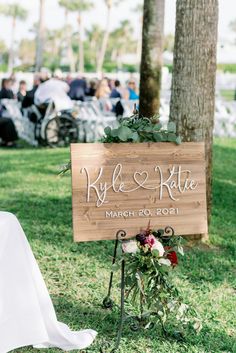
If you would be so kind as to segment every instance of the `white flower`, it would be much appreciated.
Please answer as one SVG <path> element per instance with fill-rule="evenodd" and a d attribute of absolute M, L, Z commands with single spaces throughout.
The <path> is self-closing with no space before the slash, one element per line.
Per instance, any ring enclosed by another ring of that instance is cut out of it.
<path fill-rule="evenodd" d="M 158 260 L 159 264 L 169 266 L 171 266 L 171 261 L 168 259 L 162 258 Z"/>
<path fill-rule="evenodd" d="M 137 244 L 137 242 L 133 240 L 129 241 L 123 241 L 122 244 L 122 248 L 125 253 L 135 253 L 139 250 Z"/>
<path fill-rule="evenodd" d="M 159 256 L 161 257 L 163 256 L 165 251 L 163 245 L 157 240 L 155 240 L 155 242 L 153 246 L 152 245 L 152 250 L 157 250 L 159 252 Z"/>

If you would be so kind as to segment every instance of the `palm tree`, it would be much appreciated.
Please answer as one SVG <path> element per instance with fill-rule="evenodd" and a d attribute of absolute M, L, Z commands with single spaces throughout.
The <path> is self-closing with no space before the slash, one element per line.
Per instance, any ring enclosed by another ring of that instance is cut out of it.
<path fill-rule="evenodd" d="M 104 35 L 102 45 L 100 50 L 98 59 L 97 72 L 101 73 L 102 71 L 104 60 L 108 44 L 109 37 L 110 31 L 110 27 L 111 13 L 113 6 L 115 6 L 119 4 L 122 0 L 104 0 L 107 8 L 106 23 Z"/>
<path fill-rule="evenodd" d="M 164 22 L 165 0 L 144 0 L 143 26 L 142 39 L 142 52 L 140 78 L 140 114 L 144 116 L 151 117 L 159 112 L 160 102 L 161 81 L 162 59 L 164 36 Z"/>
<path fill-rule="evenodd" d="M 112 56 L 111 54 L 112 61 L 115 60 L 119 69 L 122 69 L 122 56 L 126 53 L 127 53 L 135 52 L 136 48 L 135 45 L 136 44 L 132 37 L 134 30 L 129 20 L 124 20 L 120 22 L 120 26 L 112 32 L 111 31 L 109 43 L 109 48 L 112 47 Z"/>
<path fill-rule="evenodd" d="M 47 66 L 49 66 L 52 71 L 53 71 L 61 64 L 61 60 L 63 51 L 63 47 L 62 45 L 64 37 L 64 28 L 60 28 L 58 29 L 53 29 L 51 30 L 47 29 L 45 37 L 45 62 Z"/>
<path fill-rule="evenodd" d="M 35 69 L 38 73 L 39 72 L 43 64 L 43 52 L 44 48 L 45 32 L 44 21 L 45 13 L 45 0 L 40 0 L 39 5 L 40 3 L 39 12 L 39 20 L 37 33 L 37 37 L 36 56 L 36 62 Z"/>
<path fill-rule="evenodd" d="M 71 39 L 72 31 L 72 27 L 69 25 L 68 20 L 69 6 L 70 0 L 59 0 L 59 5 L 64 8 L 65 13 L 64 11 L 65 25 L 64 23 L 65 31 L 65 41 L 66 45 L 67 57 L 69 64 L 70 68 L 70 72 L 75 72 L 75 61 L 72 44 L 72 37 Z"/>
<path fill-rule="evenodd" d="M 92 63 L 95 67 L 96 68 L 98 60 L 98 54 L 100 46 L 101 46 L 102 40 L 104 33 L 100 26 L 96 24 L 93 24 L 91 28 L 85 31 L 87 40 L 89 44 L 89 48 L 90 54 L 89 52 L 90 59 Z"/>
<path fill-rule="evenodd" d="M 78 17 L 77 18 L 78 24 L 79 44 L 79 70 L 82 74 L 84 71 L 84 55 L 83 36 L 82 15 L 83 12 L 87 11 L 93 6 L 92 3 L 87 0 L 61 0 L 60 2 L 61 6 L 65 7 L 66 8 L 68 12 L 77 12 Z"/>
<path fill-rule="evenodd" d="M 137 55 L 138 68 L 139 68 L 141 60 L 142 46 L 142 32 L 143 14 L 143 0 L 142 2 L 136 5 L 133 9 L 133 11 L 139 15 L 139 30 L 137 43 L 137 47 L 136 51 Z"/>
<path fill-rule="evenodd" d="M 191 0 L 177 0 L 176 7 L 176 22 L 173 69 L 170 109 L 170 120 L 176 122 L 177 129 L 177 133 L 181 135 L 184 141 L 205 141 L 206 170 L 207 192 L 208 208 L 208 221 L 210 218 L 211 202 L 212 160 L 212 147 L 215 104 L 216 53 L 217 42 L 218 8 L 218 0 L 205 0 L 201 1 Z"/>
<path fill-rule="evenodd" d="M 13 68 L 14 64 L 14 47 L 15 37 L 16 21 L 19 20 L 24 21 L 27 17 L 27 10 L 23 7 L 16 3 L 12 3 L 14 4 L 1 5 L 0 8 L 0 14 L 11 18 L 12 20 L 12 28 L 11 41 L 9 53 L 8 64 L 8 71 L 11 72 Z"/>

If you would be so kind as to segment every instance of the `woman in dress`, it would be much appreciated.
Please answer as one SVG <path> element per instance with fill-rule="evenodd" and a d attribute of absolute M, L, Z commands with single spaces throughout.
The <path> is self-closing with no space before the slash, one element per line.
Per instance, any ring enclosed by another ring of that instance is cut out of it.
<path fill-rule="evenodd" d="M 70 330 L 65 324 L 58 322 L 53 305 L 40 271 L 29 244 L 18 220 L 13 214 L 6 212 L 0 212 L 0 353 L 6 353 L 14 349 L 25 346 L 32 345 L 36 348 L 45 348 L 56 347 L 66 351 L 77 349 L 83 349 L 89 346 L 95 338 L 97 333 L 92 330 L 83 330 L 76 332 Z"/>

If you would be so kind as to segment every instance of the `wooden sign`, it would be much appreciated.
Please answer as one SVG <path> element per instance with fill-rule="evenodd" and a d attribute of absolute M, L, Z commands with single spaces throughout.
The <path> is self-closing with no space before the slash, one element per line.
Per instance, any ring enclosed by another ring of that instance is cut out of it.
<path fill-rule="evenodd" d="M 175 234 L 182 235 L 207 233 L 206 193 L 204 143 L 183 143 L 179 145 L 171 143 L 128 143 L 112 144 L 93 143 L 89 144 L 71 144 L 72 175 L 73 215 L 74 241 L 89 241 L 115 238 L 117 230 L 122 229 L 126 231 L 128 236 L 133 237 L 142 229 L 146 228 L 150 219 L 151 227 L 162 228 L 168 225 L 174 228 Z"/>

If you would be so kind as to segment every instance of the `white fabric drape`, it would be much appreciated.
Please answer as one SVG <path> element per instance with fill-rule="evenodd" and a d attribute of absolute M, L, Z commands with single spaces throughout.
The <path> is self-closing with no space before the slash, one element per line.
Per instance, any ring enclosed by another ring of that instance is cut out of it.
<path fill-rule="evenodd" d="M 49 294 L 42 276 L 29 244 L 19 222 L 13 214 L 5 212 L 0 212 L 0 353 L 5 353 L 17 348 L 30 345 L 34 345 L 37 348 L 57 347 L 67 351 L 74 349 L 81 349 L 85 348 L 91 344 L 95 338 L 97 333 L 92 330 L 83 330 L 76 332 L 71 331 L 65 324 L 58 322 Z"/>

